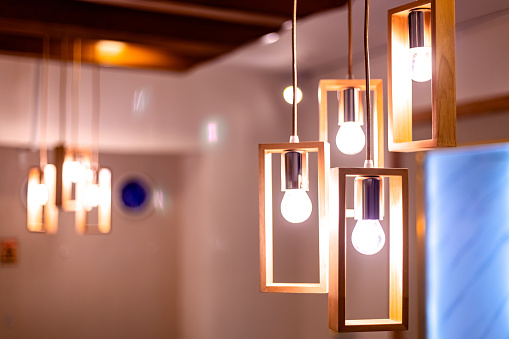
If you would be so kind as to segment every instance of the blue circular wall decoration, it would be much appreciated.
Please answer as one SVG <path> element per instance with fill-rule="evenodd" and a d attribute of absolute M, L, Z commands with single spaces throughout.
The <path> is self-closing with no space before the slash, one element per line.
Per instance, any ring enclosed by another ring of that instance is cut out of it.
<path fill-rule="evenodd" d="M 138 179 L 134 178 L 125 181 L 121 188 L 121 199 L 123 204 L 125 208 L 130 209 L 137 210 L 142 208 L 147 203 L 148 199 L 148 189 L 144 183 Z"/>
<path fill-rule="evenodd" d="M 131 173 L 128 174 L 121 177 L 117 182 L 116 195 L 117 204 L 121 213 L 126 217 L 143 218 L 152 212 L 153 208 L 153 191 L 154 191 L 152 182 L 149 177 L 142 173 Z"/>

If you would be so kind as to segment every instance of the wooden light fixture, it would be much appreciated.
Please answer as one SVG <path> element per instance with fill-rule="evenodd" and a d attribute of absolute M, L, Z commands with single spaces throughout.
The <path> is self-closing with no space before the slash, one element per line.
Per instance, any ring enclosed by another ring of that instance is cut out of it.
<path fill-rule="evenodd" d="M 348 88 L 354 88 L 359 89 L 361 93 L 366 91 L 366 84 L 365 80 L 358 80 L 346 79 L 342 80 L 332 79 L 321 79 L 319 83 L 319 140 L 324 141 L 328 141 L 328 115 L 327 92 L 331 91 L 338 92 L 342 91 Z M 375 104 L 373 108 L 374 123 L 373 127 L 374 135 L 374 167 L 384 167 L 384 140 L 383 105 L 383 83 L 381 79 L 372 79 L 370 82 L 370 91 L 373 91 Z"/>
<path fill-rule="evenodd" d="M 327 293 L 328 283 L 328 244 L 329 228 L 328 211 L 329 207 L 328 202 L 329 195 L 328 191 L 329 185 L 328 181 L 330 164 L 329 157 L 330 151 L 328 142 L 320 141 L 316 142 L 283 143 L 273 144 L 259 144 L 259 187 L 260 257 L 260 283 L 262 292 L 312 293 Z M 319 283 L 278 283 L 273 281 L 273 236 L 272 161 L 273 154 L 284 154 L 289 151 L 303 153 L 316 152 L 318 156 L 318 210 L 319 218 L 318 222 L 319 234 Z"/>
<path fill-rule="evenodd" d="M 332 168 L 331 173 L 331 200 L 331 206 L 339 206 L 339 212 L 333 216 L 335 227 L 331 227 L 330 242 L 329 281 L 329 327 L 333 330 L 340 332 L 387 331 L 407 330 L 408 326 L 408 212 L 408 169 L 372 168 Z M 346 177 L 374 177 L 389 178 L 389 203 L 390 267 L 389 319 L 346 319 L 346 244 L 347 240 L 346 227 L 347 212 L 346 205 Z"/>
<path fill-rule="evenodd" d="M 297 133 L 297 100 L 292 100 L 292 132 L 289 143 L 259 144 L 259 211 L 260 273 L 260 287 L 262 292 L 315 293 L 327 293 L 328 287 L 328 237 L 329 233 L 328 206 L 328 183 L 330 164 L 330 147 L 326 141 L 300 142 Z M 273 275 L 273 221 L 272 176 L 272 157 L 274 153 L 282 155 L 282 190 L 286 192 L 281 207 L 282 214 L 289 222 L 298 223 L 307 219 L 311 213 L 311 202 L 306 192 L 308 188 L 307 158 L 309 152 L 316 152 L 318 156 L 318 199 L 319 259 L 319 283 L 284 283 L 274 282 Z M 296 20 L 297 0 L 294 0 L 292 24 L 292 52 L 293 98 L 296 98 L 297 79 L 296 48 Z M 288 196 L 298 196 L 300 201 L 284 201 Z M 303 206 L 306 210 L 303 214 Z"/>
<path fill-rule="evenodd" d="M 55 148 L 55 161 L 57 169 L 57 190 L 56 203 L 65 210 L 75 212 L 75 223 L 76 231 L 80 234 L 109 233 L 111 229 L 111 170 L 104 168 L 100 168 L 98 159 L 99 117 L 100 108 L 99 103 L 100 84 L 99 77 L 99 67 L 95 66 L 92 76 L 92 89 L 93 93 L 92 100 L 93 107 L 92 128 L 92 136 L 95 146 L 88 149 L 81 149 L 75 146 L 66 148 L 63 144 Z M 76 136 L 79 129 L 77 124 L 79 119 L 79 89 L 81 70 L 81 40 L 77 39 L 74 44 L 75 58 L 73 65 L 73 122 L 75 127 L 74 136 Z M 91 220 L 93 215 L 97 222 Z M 60 93 L 64 99 L 65 94 Z M 65 117 L 63 109 L 61 113 Z"/>
<path fill-rule="evenodd" d="M 77 198 L 81 203 L 80 208 L 76 210 L 75 215 L 76 229 L 79 234 L 105 233 L 109 233 L 111 229 L 111 170 L 103 168 L 96 172 L 89 169 L 89 175 L 85 175 L 85 180 L 79 183 L 77 189 Z M 92 212 L 96 209 L 97 217 L 97 223 L 90 221 Z"/>
<path fill-rule="evenodd" d="M 30 232 L 45 232 L 53 234 L 57 232 L 58 226 L 58 209 L 55 205 L 56 179 L 56 170 L 54 165 L 46 164 L 42 172 L 39 167 L 31 168 L 29 172 L 27 194 L 27 227 Z"/>
<path fill-rule="evenodd" d="M 389 151 L 410 152 L 441 147 L 456 147 L 456 105 L 455 72 L 455 21 L 454 0 L 425 0 L 417 1 L 389 10 L 388 15 L 389 34 L 388 39 L 388 71 Z M 431 47 L 431 71 L 432 133 L 432 138 L 427 140 L 413 140 L 412 133 L 412 62 L 410 56 L 409 47 L 424 46 Z M 414 33 L 414 29 L 422 29 L 421 33 Z"/>
<path fill-rule="evenodd" d="M 39 232 L 56 233 L 58 226 L 58 210 L 55 205 L 56 185 L 56 171 L 55 166 L 47 163 L 47 150 L 46 139 L 48 100 L 48 79 L 49 57 L 49 48 L 50 44 L 49 37 L 45 36 L 43 42 L 43 59 L 42 63 L 40 100 L 41 104 L 40 111 L 40 133 L 41 137 L 40 142 L 40 163 L 38 167 L 31 168 L 28 175 L 27 194 L 27 227 L 30 232 Z"/>

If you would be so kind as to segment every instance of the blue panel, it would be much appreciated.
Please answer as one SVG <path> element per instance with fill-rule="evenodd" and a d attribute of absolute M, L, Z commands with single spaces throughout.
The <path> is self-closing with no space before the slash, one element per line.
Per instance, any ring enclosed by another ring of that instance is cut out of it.
<path fill-rule="evenodd" d="M 466 339 L 509 338 L 509 146 L 505 145 L 488 147 L 429 152 L 425 166 L 426 176 L 426 209 L 427 233 L 426 237 L 427 283 L 427 323 L 428 339 Z"/>

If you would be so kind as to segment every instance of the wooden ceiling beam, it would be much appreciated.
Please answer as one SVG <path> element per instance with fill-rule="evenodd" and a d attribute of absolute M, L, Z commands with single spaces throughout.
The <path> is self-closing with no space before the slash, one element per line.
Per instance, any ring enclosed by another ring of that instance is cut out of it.
<path fill-rule="evenodd" d="M 180 2 L 168 1 L 158 1 L 122 0 L 78 0 L 81 1 L 105 5 L 109 5 L 136 9 L 139 10 L 159 12 L 171 14 L 219 21 L 252 25 L 272 28 L 281 26 L 289 18 L 282 16 L 250 12 L 232 9 L 220 8 Z"/>

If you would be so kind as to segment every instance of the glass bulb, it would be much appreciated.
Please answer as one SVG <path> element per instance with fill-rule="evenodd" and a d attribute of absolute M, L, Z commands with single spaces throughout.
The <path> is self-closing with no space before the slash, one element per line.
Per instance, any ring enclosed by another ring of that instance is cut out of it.
<path fill-rule="evenodd" d="M 308 195 L 305 190 L 301 189 L 288 189 L 285 193 L 281 203 L 281 212 L 284 218 L 288 221 L 292 223 L 300 223 L 308 219 L 311 214 L 312 210 L 312 203 Z"/>
<path fill-rule="evenodd" d="M 419 82 L 425 82 L 430 80 L 432 76 L 432 66 L 431 51 L 431 47 L 416 47 L 410 48 L 411 66 L 411 77 L 414 81 Z"/>
<path fill-rule="evenodd" d="M 30 205 L 44 205 L 48 202 L 49 198 L 49 193 L 48 189 L 45 184 L 38 184 L 36 185 L 31 187 L 31 188 L 28 193 L 28 201 Z"/>
<path fill-rule="evenodd" d="M 89 210 L 94 207 L 97 207 L 100 201 L 100 189 L 98 185 L 94 184 L 87 186 L 85 200 L 85 204 Z"/>
<path fill-rule="evenodd" d="M 358 123 L 352 121 L 346 122 L 341 125 L 336 136 L 336 144 L 339 150 L 343 153 L 349 155 L 357 154 L 364 148 L 365 144 L 365 135 L 362 129 Z"/>
<path fill-rule="evenodd" d="M 64 164 L 65 168 L 64 170 L 64 174 L 66 178 L 65 180 L 69 180 L 74 183 L 75 183 L 79 182 L 82 178 L 84 174 L 84 169 L 80 161 L 69 161 Z"/>
<path fill-rule="evenodd" d="M 352 233 L 352 243 L 355 249 L 359 252 L 366 255 L 372 255 L 378 253 L 383 247 L 385 243 L 385 235 L 383 230 L 378 220 L 359 220 L 356 224 Z"/>
<path fill-rule="evenodd" d="M 287 103 L 292 104 L 293 102 L 293 86 L 289 86 L 284 90 L 283 94 L 284 98 Z M 298 103 L 302 100 L 302 92 L 297 86 L 296 91 L 297 104 Z"/>

